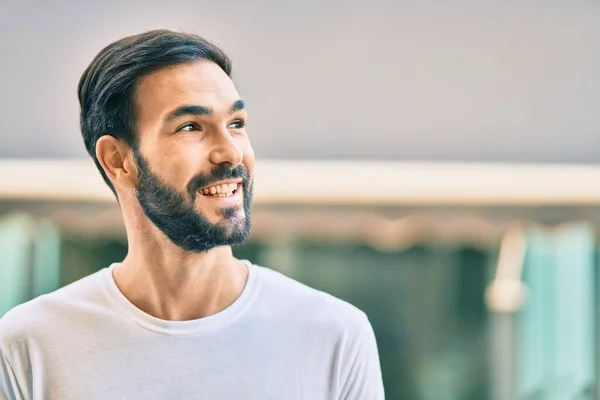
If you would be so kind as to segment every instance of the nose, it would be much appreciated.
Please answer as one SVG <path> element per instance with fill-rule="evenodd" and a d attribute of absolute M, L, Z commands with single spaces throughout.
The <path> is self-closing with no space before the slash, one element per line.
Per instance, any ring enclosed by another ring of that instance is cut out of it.
<path fill-rule="evenodd" d="M 215 135 L 214 143 L 211 149 L 209 159 L 211 163 L 217 165 L 227 163 L 234 167 L 235 167 L 241 164 L 243 159 L 243 153 L 241 148 L 237 144 L 234 139 L 228 131 L 224 129 L 224 132 L 219 132 L 219 134 Z"/>

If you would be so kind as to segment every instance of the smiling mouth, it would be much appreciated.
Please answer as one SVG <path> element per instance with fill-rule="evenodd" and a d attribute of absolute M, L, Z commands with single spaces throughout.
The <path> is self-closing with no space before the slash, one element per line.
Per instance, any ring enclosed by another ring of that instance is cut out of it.
<path fill-rule="evenodd" d="M 234 195 L 238 192 L 240 183 L 231 183 L 227 184 L 222 184 L 200 189 L 199 192 L 203 195 L 211 197 L 229 197 Z"/>

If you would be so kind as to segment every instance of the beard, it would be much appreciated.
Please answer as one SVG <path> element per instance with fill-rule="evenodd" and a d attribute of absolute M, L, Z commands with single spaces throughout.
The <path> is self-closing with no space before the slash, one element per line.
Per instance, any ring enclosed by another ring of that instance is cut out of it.
<path fill-rule="evenodd" d="M 150 221 L 177 246 L 186 251 L 196 253 L 206 252 L 217 247 L 238 245 L 244 242 L 250 234 L 251 228 L 251 211 L 253 184 L 246 168 L 239 165 L 231 169 L 227 164 L 218 165 L 209 175 L 198 175 L 191 179 L 187 186 L 187 191 L 186 195 L 163 183 L 150 169 L 148 164 L 138 151 L 134 150 L 134 156 L 138 169 L 138 187 L 136 191 L 136 196 L 143 211 Z M 217 223 L 213 223 L 195 209 L 195 198 L 200 195 L 198 190 L 216 181 L 237 178 L 242 178 L 244 216 L 240 215 L 239 206 L 226 207 L 219 211 L 223 220 Z"/>

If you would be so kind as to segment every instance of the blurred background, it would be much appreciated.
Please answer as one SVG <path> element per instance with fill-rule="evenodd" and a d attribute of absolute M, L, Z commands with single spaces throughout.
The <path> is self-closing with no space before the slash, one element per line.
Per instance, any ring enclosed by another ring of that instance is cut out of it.
<path fill-rule="evenodd" d="M 417 400 L 597 399 L 600 357 L 598 228 L 600 221 L 600 145 L 600 3 L 589 1 L 555 2 L 424 2 L 371 0 L 279 2 L 272 0 L 236 1 L 16 1 L 2 0 L 0 12 L 0 315 L 22 302 L 65 285 L 124 258 L 127 246 L 119 209 L 86 153 L 79 133 L 76 85 L 82 72 L 100 48 L 124 36 L 159 27 L 198 33 L 219 44 L 233 58 L 233 78 L 250 109 L 249 130 L 258 158 L 253 237 L 234 251 L 238 256 L 279 271 L 358 306 L 368 314 L 377 337 L 387 398 Z"/>

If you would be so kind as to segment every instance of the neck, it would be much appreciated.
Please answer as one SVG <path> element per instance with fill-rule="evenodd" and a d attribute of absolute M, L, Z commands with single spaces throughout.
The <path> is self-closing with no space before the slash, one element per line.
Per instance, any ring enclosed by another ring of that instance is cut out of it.
<path fill-rule="evenodd" d="M 123 294 L 137 307 L 148 314 L 164 320 L 181 321 L 197 319 L 218 313 L 229 306 L 239 297 L 246 283 L 248 272 L 246 265 L 235 258 L 230 247 L 216 248 L 200 254 L 186 252 L 173 244 L 153 227 L 137 231 L 137 235 L 128 231 L 129 252 L 120 266 L 114 269 L 113 276 L 117 285 Z"/>

